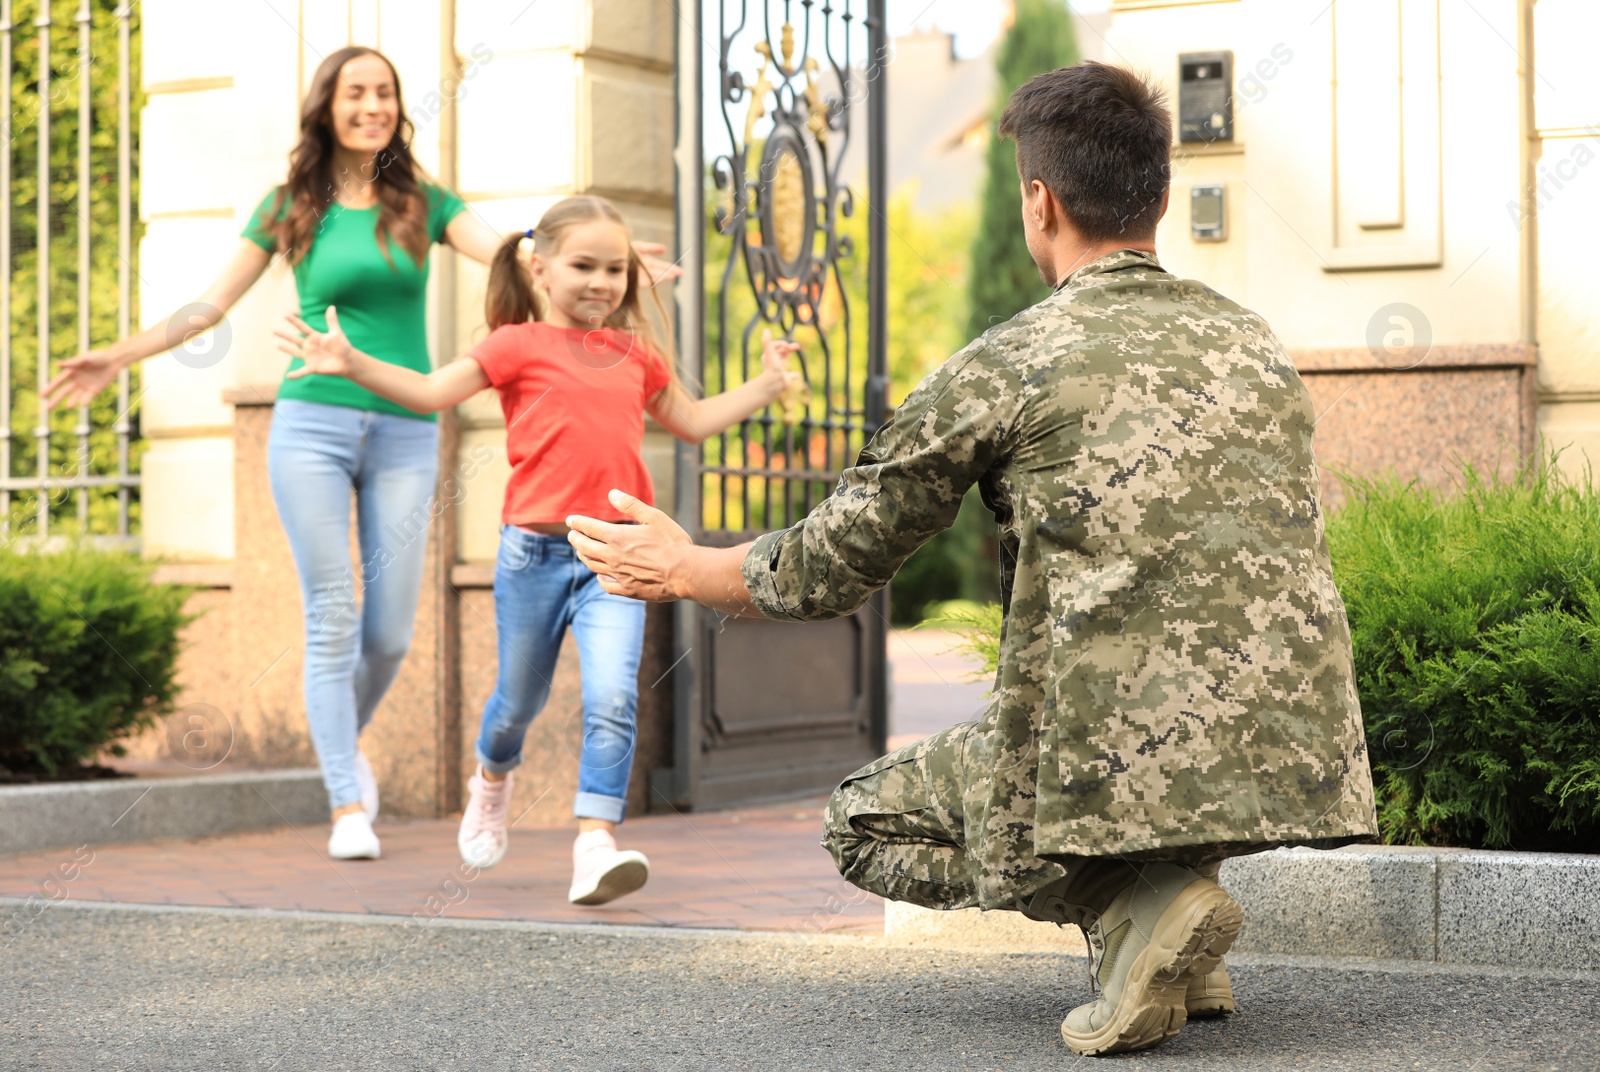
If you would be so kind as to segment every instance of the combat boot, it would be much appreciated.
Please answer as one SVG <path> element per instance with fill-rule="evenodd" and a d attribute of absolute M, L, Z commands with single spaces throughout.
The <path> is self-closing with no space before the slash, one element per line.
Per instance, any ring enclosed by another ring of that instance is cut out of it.
<path fill-rule="evenodd" d="M 1185 999 L 1185 1006 L 1188 1019 L 1211 1018 L 1233 1013 L 1236 1007 L 1229 976 L 1224 963 L 1219 961 L 1216 967 L 1207 974 L 1190 974 Z M 1196 874 L 1213 881 L 1219 881 L 1220 862 L 1193 868 Z"/>
<path fill-rule="evenodd" d="M 1113 897 L 1088 930 L 1092 954 L 1096 959 L 1095 977 L 1101 989 L 1098 999 L 1073 1010 L 1061 1024 L 1063 1038 L 1069 1048 L 1083 1056 L 1148 1048 L 1175 1036 L 1187 1020 L 1186 1001 L 1190 975 L 1209 974 L 1231 946 L 1243 923 L 1242 909 L 1214 882 L 1171 863 L 1139 865 L 1133 878 Z"/>

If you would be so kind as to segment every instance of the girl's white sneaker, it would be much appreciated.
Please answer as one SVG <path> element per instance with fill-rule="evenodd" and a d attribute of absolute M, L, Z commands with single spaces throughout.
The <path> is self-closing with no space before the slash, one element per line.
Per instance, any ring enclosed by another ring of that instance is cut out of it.
<path fill-rule="evenodd" d="M 469 780 L 469 797 L 458 832 L 458 849 L 464 863 L 481 868 L 491 868 L 502 860 L 507 850 L 509 841 L 507 815 L 512 791 L 513 775 L 509 772 L 502 781 L 495 782 L 484 778 L 481 767 Z"/>
<path fill-rule="evenodd" d="M 327 850 L 330 857 L 337 859 L 378 859 L 381 855 L 380 844 L 372 828 L 371 821 L 363 811 L 340 816 L 334 823 Z"/>
<path fill-rule="evenodd" d="M 581 905 L 597 905 L 606 903 L 643 887 L 648 879 L 649 865 L 645 855 L 635 850 L 618 851 L 610 831 L 599 829 L 579 835 L 574 844 L 574 873 L 568 902 Z"/>
<path fill-rule="evenodd" d="M 369 821 L 375 821 L 378 816 L 380 803 L 378 788 L 373 770 L 364 752 L 358 748 L 355 763 L 355 771 L 363 809 Z"/>

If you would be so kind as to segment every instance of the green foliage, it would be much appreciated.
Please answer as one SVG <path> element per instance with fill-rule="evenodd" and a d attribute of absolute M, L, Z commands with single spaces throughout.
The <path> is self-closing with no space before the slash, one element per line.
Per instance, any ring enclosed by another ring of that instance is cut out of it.
<path fill-rule="evenodd" d="M 1355 667 L 1385 842 L 1554 851 L 1592 851 L 1600 841 L 1600 494 L 1585 481 L 1573 483 L 1547 462 L 1512 481 L 1490 480 L 1466 469 L 1458 493 L 1445 497 L 1405 483 L 1342 476 L 1349 502 L 1328 518 L 1327 532 L 1337 583 L 1347 607 L 1354 647 Z M 965 634 L 959 649 L 979 656 L 990 676 L 999 656 L 1000 610 L 994 605 L 982 610 L 935 611 L 939 624 Z"/>
<path fill-rule="evenodd" d="M 967 676 L 970 681 L 993 681 L 998 670 L 1003 621 L 1002 609 L 1000 603 L 979 603 L 968 600 L 955 600 L 930 606 L 921 627 L 944 629 L 954 632 L 959 637 L 950 650 L 975 658 L 979 665 Z"/>
<path fill-rule="evenodd" d="M 986 150 L 986 173 L 978 227 L 972 247 L 968 333 L 970 339 L 1043 299 L 1048 293 L 1027 250 L 1021 223 L 1021 199 L 1013 142 L 991 135 Z M 1002 40 L 996 59 L 997 82 L 991 122 L 996 124 L 1012 92 L 1035 75 L 1079 62 L 1070 13 L 1064 0 L 1016 0 L 1014 22 Z"/>
<path fill-rule="evenodd" d="M 934 604 L 952 600 L 988 602 L 999 598 L 998 536 L 992 518 L 973 487 L 965 496 L 955 524 L 916 551 L 896 575 L 890 587 L 891 622 L 896 625 L 911 625 L 921 621 Z"/>
<path fill-rule="evenodd" d="M 46 214 L 49 257 L 49 359 L 59 360 L 79 353 L 79 195 L 78 154 L 80 75 L 76 0 L 50 0 L 50 86 L 47 101 L 40 99 L 38 35 L 32 24 L 40 12 L 40 0 L 15 0 L 12 7 L 13 40 L 12 109 L 7 128 L 12 181 L 11 203 L 13 239 L 10 292 L 12 475 L 33 476 L 39 472 L 38 441 L 32 436 L 39 419 L 39 164 L 41 119 L 49 106 L 49 173 Z M 118 47 L 115 15 L 119 0 L 91 0 L 90 131 L 88 346 L 103 347 L 118 339 Z M 77 492 L 57 489 L 48 493 L 52 533 L 116 533 L 118 504 L 116 489 L 90 489 L 87 530 L 78 525 Z M 117 392 L 110 388 L 91 404 L 87 469 L 93 475 L 117 474 L 120 465 L 113 426 L 118 414 Z M 134 299 L 138 289 L 138 117 L 142 104 L 138 4 L 131 19 L 132 231 L 130 252 Z M 79 467 L 78 411 L 58 408 L 49 415 L 50 437 L 46 471 L 54 478 L 73 476 Z M 13 493 L 8 519 L 13 533 L 34 533 L 40 501 L 33 493 Z M 132 407 L 136 433 L 129 450 L 129 471 L 139 473 L 143 442 L 137 438 L 137 406 Z M 137 532 L 138 490 L 131 491 L 130 530 Z M 140 394 L 138 368 L 131 372 L 130 401 Z M 138 327 L 137 307 L 130 309 L 130 324 Z"/>
<path fill-rule="evenodd" d="M 152 583 L 153 563 L 127 553 L 104 553 L 77 547 L 54 554 L 0 549 L 0 765 L 13 771 L 41 771 L 49 775 L 82 764 L 116 741 L 153 725 L 156 718 L 171 711 L 177 690 L 175 678 L 181 628 L 195 617 L 182 610 L 190 591 L 182 586 Z"/>
<path fill-rule="evenodd" d="M 888 362 L 892 403 L 963 344 L 966 255 L 973 221 L 971 211 L 955 210 L 932 215 L 916 211 L 911 190 L 902 190 L 890 197 L 888 217 Z M 829 280 L 814 326 L 797 326 L 793 337 L 802 345 L 811 393 L 808 411 L 817 429 L 848 411 L 859 411 L 867 357 L 867 267 L 871 205 L 858 191 L 852 215 L 837 218 L 838 234 L 851 242 L 855 253 L 839 261 L 839 278 Z M 742 265 L 735 265 L 724 288 L 733 239 L 717 233 L 711 214 L 718 200 L 715 188 L 708 189 L 705 281 L 706 395 L 735 387 L 760 370 L 761 323 L 755 322 L 756 304 Z M 748 445 L 733 428 L 726 438 L 714 437 L 704 444 L 708 464 L 765 467 L 778 472 L 801 468 L 839 469 L 851 464 L 865 439 L 814 430 L 806 443 L 797 420 L 790 424 L 779 405 L 753 418 Z M 728 527 L 758 529 L 781 525 L 783 488 L 779 480 L 726 478 L 709 475 L 703 481 L 703 523 L 712 528 L 722 526 L 724 505 Z M 729 338 L 727 374 L 717 367 L 716 357 L 724 331 Z M 811 481 L 812 505 L 832 492 L 832 482 Z M 791 486 L 797 510 L 802 501 L 803 486 L 797 480 Z M 754 219 L 748 223 L 751 242 L 759 241 L 759 225 Z M 752 160 L 759 158 L 760 145 L 751 151 Z M 772 497 L 771 521 L 765 507 Z"/>
<path fill-rule="evenodd" d="M 1600 497 L 1587 483 L 1570 481 L 1549 462 L 1507 482 L 1465 471 L 1460 492 L 1446 498 L 1396 481 L 1345 480 L 1350 502 L 1328 520 L 1328 540 L 1352 629 L 1360 695 L 1379 798 L 1382 835 L 1391 843 L 1591 851 L 1600 840 Z"/>

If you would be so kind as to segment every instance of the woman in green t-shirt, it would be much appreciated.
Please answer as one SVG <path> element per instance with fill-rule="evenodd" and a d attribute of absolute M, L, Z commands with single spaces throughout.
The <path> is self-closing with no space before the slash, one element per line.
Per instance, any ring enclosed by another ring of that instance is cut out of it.
<path fill-rule="evenodd" d="M 307 719 L 329 796 L 334 826 L 328 852 L 336 858 L 377 858 L 381 848 L 370 824 L 378 809 L 377 783 L 356 741 L 397 673 L 411 640 L 438 464 L 437 418 L 398 407 L 338 376 L 285 379 L 278 392 L 267 450 L 272 493 L 298 569 L 306 624 L 304 679 Z M 47 403 L 84 404 L 134 362 L 171 350 L 219 322 L 281 252 L 293 267 L 303 321 L 326 331 L 325 309 L 336 305 L 346 335 L 366 353 L 424 372 L 432 368 L 426 343 L 425 294 L 431 244 L 439 241 L 486 265 L 502 240 L 449 190 L 425 180 L 409 149 L 412 127 L 405 116 L 398 77 L 389 61 L 374 49 L 352 46 L 331 53 L 318 68 L 301 108 L 299 142 L 291 153 L 288 181 L 266 196 L 252 215 L 233 258 L 199 301 L 200 317 L 184 313 L 109 347 L 64 360 L 45 392 Z M 348 536 L 352 491 L 355 500 L 362 569 L 361 604 L 356 599 Z M 676 273 L 652 260 L 656 281 Z"/>

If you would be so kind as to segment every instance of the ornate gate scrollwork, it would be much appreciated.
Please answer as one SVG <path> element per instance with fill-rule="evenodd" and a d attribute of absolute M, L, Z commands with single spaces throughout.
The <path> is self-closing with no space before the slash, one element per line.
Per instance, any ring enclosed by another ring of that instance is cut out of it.
<path fill-rule="evenodd" d="M 708 394 L 734 387 L 760 372 L 761 334 L 767 331 L 799 341 L 807 394 L 775 405 L 700 445 L 679 447 L 677 517 L 699 542 L 730 545 L 796 522 L 825 497 L 885 416 L 884 79 L 884 1 L 708 0 L 686 11 L 680 34 L 680 88 L 680 164 L 679 231 L 691 265 L 680 306 L 681 348 Z M 883 750 L 886 730 L 886 600 L 881 592 L 865 610 L 834 622 L 800 625 L 723 616 L 686 603 L 675 608 L 674 767 L 654 773 L 655 794 L 677 806 L 705 807 L 826 789 Z M 858 166 L 859 151 L 846 155 L 865 111 L 867 197 L 858 198 L 844 169 Z M 702 88 L 717 93 L 709 109 Z"/>
<path fill-rule="evenodd" d="M 723 1 L 718 29 L 718 109 L 728 146 L 711 160 L 710 177 L 717 193 L 713 233 L 729 242 L 710 312 L 716 328 L 704 360 L 709 382 L 726 388 L 736 373 L 750 374 L 761 327 L 801 342 L 800 367 L 808 389 L 807 397 L 785 399 L 781 414 L 756 417 L 718 440 L 702 461 L 703 492 L 717 513 L 702 520 L 708 530 L 755 532 L 792 523 L 826 493 L 836 472 L 849 462 L 880 418 L 876 382 L 883 377 L 856 337 L 853 288 L 843 272 L 857 257 L 856 239 L 844 229 L 856 212 L 856 195 L 841 174 L 860 105 L 868 96 L 882 52 L 858 48 L 863 27 L 850 5 L 804 0 L 759 4 L 759 26 L 751 19 L 750 4 Z M 741 58 L 757 67 L 752 80 L 739 69 Z M 858 68 L 864 50 L 872 63 Z"/>

